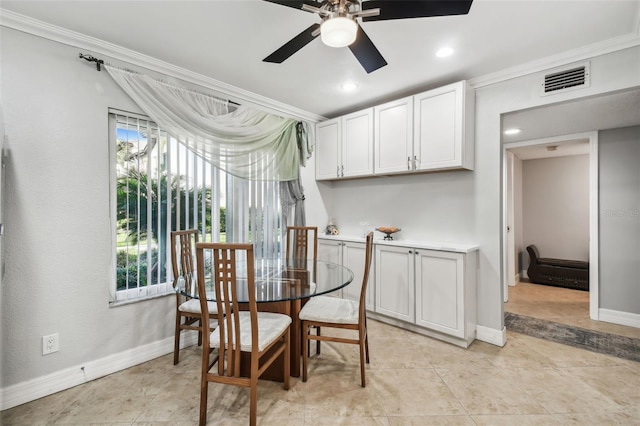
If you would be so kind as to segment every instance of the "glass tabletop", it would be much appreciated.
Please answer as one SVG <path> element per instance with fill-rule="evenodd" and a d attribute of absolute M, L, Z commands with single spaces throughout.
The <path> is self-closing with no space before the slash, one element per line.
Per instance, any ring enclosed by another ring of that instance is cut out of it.
<path fill-rule="evenodd" d="M 329 293 L 342 288 L 351 283 L 354 277 L 353 273 L 350 269 L 339 264 L 324 261 L 300 259 L 287 260 L 283 258 L 275 259 L 255 259 L 254 264 L 255 285 L 256 299 L 258 303 L 286 301 L 307 298 Z M 246 261 L 238 261 L 237 267 L 238 281 L 237 295 L 239 303 L 248 302 L 246 280 Z M 205 288 L 208 300 L 215 301 L 215 294 L 212 278 L 212 269 L 205 266 Z M 190 291 L 180 288 L 181 293 L 192 298 L 198 298 L 197 287 L 193 286 Z"/>

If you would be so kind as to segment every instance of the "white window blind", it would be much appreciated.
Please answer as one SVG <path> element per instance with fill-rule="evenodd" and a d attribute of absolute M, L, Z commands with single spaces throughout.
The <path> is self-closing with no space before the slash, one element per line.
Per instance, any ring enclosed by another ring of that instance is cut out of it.
<path fill-rule="evenodd" d="M 247 180 L 228 175 L 217 168 L 190 149 L 188 139 L 185 145 L 177 141 L 148 119 L 134 114 L 111 111 L 109 116 L 114 176 L 111 198 L 112 206 L 116 279 L 111 293 L 113 302 L 150 297 L 174 291 L 170 253 L 170 234 L 171 230 L 199 229 L 201 241 L 226 242 L 254 242 L 256 257 L 277 257 L 283 255 L 279 182 L 270 180 Z"/>

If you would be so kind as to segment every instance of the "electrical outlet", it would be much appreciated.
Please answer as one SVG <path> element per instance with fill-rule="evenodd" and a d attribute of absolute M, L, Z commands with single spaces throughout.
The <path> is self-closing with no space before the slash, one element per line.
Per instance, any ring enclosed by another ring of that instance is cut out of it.
<path fill-rule="evenodd" d="M 44 355 L 56 352 L 59 350 L 58 333 L 56 333 L 51 335 L 43 336 L 43 355 Z"/>

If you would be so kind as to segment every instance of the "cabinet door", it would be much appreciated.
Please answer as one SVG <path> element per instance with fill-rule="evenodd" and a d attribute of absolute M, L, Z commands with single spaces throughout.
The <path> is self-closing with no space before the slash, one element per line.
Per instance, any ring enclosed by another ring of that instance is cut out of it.
<path fill-rule="evenodd" d="M 350 114 L 342 117 L 342 127 L 341 164 L 340 177 L 346 177 L 365 176 L 373 174 L 373 111 L 372 108 L 365 110 Z"/>
<path fill-rule="evenodd" d="M 414 322 L 415 315 L 414 302 L 414 263 L 413 254 L 409 253 L 410 250 L 406 248 L 380 245 L 376 245 L 375 252 L 376 312 L 409 322 Z"/>
<path fill-rule="evenodd" d="M 415 170 L 434 170 L 462 167 L 462 143 L 463 115 L 464 110 L 462 105 L 464 84 L 461 82 L 423 93 L 414 97 L 414 114 L 415 118 L 414 137 L 414 154 L 416 158 Z"/>
<path fill-rule="evenodd" d="M 342 289 L 342 298 L 359 301 L 363 280 L 366 251 L 366 244 L 362 243 L 345 242 L 343 246 L 343 266 L 347 267 L 353 271 L 354 277 L 353 282 Z M 367 285 L 366 299 L 366 310 L 374 311 L 375 305 L 374 296 L 375 292 L 373 275 L 374 276 L 373 264 L 369 272 L 369 277 Z"/>
<path fill-rule="evenodd" d="M 374 135 L 375 157 L 374 174 L 385 174 L 406 172 L 412 169 L 413 149 L 413 97 L 409 97 L 374 107 L 375 121 L 375 130 Z"/>
<path fill-rule="evenodd" d="M 338 117 L 337 119 L 328 120 L 317 124 L 316 129 L 316 180 L 331 179 L 336 179 L 339 175 L 339 165 L 341 130 L 341 122 Z"/>
<path fill-rule="evenodd" d="M 317 260 L 324 261 L 338 264 L 342 264 L 343 252 L 342 248 L 344 243 L 341 241 L 324 240 L 320 239 L 318 242 L 318 251 Z M 342 297 L 342 289 L 336 291 L 329 294 L 333 296 Z"/>
<path fill-rule="evenodd" d="M 447 334 L 463 338 L 465 337 L 464 286 L 464 254 L 457 253 L 423 250 L 417 250 L 416 255 L 416 266 L 415 270 L 416 280 L 416 324 Z"/>
<path fill-rule="evenodd" d="M 323 261 L 340 264 L 342 264 L 342 246 L 343 242 L 336 240 L 332 240 L 318 239 L 318 250 L 317 259 Z"/>

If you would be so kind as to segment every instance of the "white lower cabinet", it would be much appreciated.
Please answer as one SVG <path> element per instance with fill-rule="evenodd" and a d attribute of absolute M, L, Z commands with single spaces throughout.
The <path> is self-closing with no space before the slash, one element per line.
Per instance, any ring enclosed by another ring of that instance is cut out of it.
<path fill-rule="evenodd" d="M 376 312 L 388 316 L 407 322 L 413 323 L 415 318 L 415 309 L 414 304 L 415 286 L 413 282 L 413 257 L 407 248 L 381 245 L 376 245 L 375 249 L 376 285 Z"/>
<path fill-rule="evenodd" d="M 342 248 L 343 242 L 338 240 L 329 240 L 319 239 L 318 244 L 318 252 L 317 256 L 318 260 L 339 264 L 342 264 Z"/>
<path fill-rule="evenodd" d="M 350 269 L 354 273 L 354 278 L 352 282 L 342 289 L 332 294 L 346 299 L 359 300 L 363 279 L 365 258 L 366 254 L 366 243 L 320 239 L 318 243 L 318 260 L 327 261 L 340 264 Z M 366 309 L 372 311 L 376 308 L 374 298 L 375 292 L 373 278 L 374 273 L 372 265 L 369 275 L 366 297 Z"/>
<path fill-rule="evenodd" d="M 476 283 L 475 279 L 477 250 L 465 253 L 396 246 L 386 246 L 381 244 L 376 246 L 376 313 L 404 321 L 407 328 L 432 335 L 462 346 L 466 347 L 475 339 L 476 329 Z"/>
<path fill-rule="evenodd" d="M 465 319 L 465 298 L 467 290 L 465 288 L 465 255 L 461 253 L 442 252 L 429 250 L 415 250 L 416 312 L 416 324 L 444 333 L 465 339 L 467 329 Z"/>
<path fill-rule="evenodd" d="M 416 245 L 401 245 L 397 242 L 375 241 L 374 246 L 374 256 L 367 287 L 366 306 L 372 318 L 467 348 L 476 337 L 476 274 L 478 247 L 470 245 L 453 245 L 445 247 L 416 241 L 408 242 Z M 363 277 L 365 256 L 365 242 L 353 241 L 319 238 L 318 259 L 341 264 L 354 272 L 353 282 L 334 294 L 339 297 L 358 300 Z"/>

